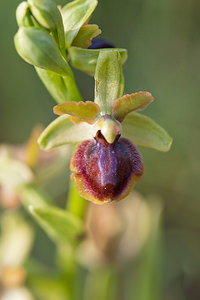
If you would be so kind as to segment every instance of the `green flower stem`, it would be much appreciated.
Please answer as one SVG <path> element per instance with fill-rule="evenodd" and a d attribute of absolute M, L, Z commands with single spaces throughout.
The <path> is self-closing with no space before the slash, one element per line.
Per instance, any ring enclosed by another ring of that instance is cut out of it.
<path fill-rule="evenodd" d="M 63 79 L 66 86 L 68 90 L 70 95 L 71 95 L 71 101 L 79 101 L 83 100 L 76 83 L 75 80 L 72 70 L 70 68 L 69 76 L 63 76 Z"/>
<path fill-rule="evenodd" d="M 90 272 L 87 277 L 86 282 L 84 294 L 84 300 L 113 300 L 118 298 L 119 286 L 117 270 L 113 264 L 113 266 L 109 265 L 99 268 L 95 269 Z"/>
<path fill-rule="evenodd" d="M 58 244 L 57 247 L 56 261 L 59 268 L 61 277 L 64 278 L 64 283 L 66 286 L 69 299 L 72 300 L 74 299 L 74 282 L 76 278 L 76 275 L 78 266 L 76 262 L 74 246 L 71 245 L 67 243 L 63 243 L 65 244 Z"/>
<path fill-rule="evenodd" d="M 70 212 L 81 219 L 83 219 L 84 218 L 87 204 L 87 201 L 83 198 L 80 196 L 75 187 L 73 182 L 71 181 L 70 180 L 69 195 L 68 193 L 67 210 Z"/>
<path fill-rule="evenodd" d="M 162 205 L 158 199 L 153 199 L 149 206 L 150 206 L 151 214 L 150 234 L 145 247 L 144 247 L 140 262 L 139 269 L 137 273 L 137 282 L 134 284 L 136 292 L 136 296 L 135 299 L 142 300 L 150 300 L 152 299 L 157 300 L 162 299 L 162 283 L 161 264 L 162 248 L 161 225 L 161 221 Z M 133 295 L 134 292 L 131 292 L 128 294 Z"/>
<path fill-rule="evenodd" d="M 82 197 L 79 194 L 76 189 L 71 179 L 70 181 L 69 190 L 67 204 L 66 209 L 74 215 L 79 218 L 82 219 L 84 218 L 87 205 L 87 201 Z M 75 150 L 75 145 L 74 147 L 74 152 Z"/>

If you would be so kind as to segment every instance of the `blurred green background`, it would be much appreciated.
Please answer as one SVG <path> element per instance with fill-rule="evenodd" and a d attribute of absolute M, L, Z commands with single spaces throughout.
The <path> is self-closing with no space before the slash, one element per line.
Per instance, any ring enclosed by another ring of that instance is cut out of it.
<path fill-rule="evenodd" d="M 100 0 L 98 6 L 93 14 L 91 22 L 99 25 L 103 33 L 102 37 L 112 41 L 115 46 L 127 48 L 129 57 L 124 69 L 125 75 L 125 92 L 129 93 L 144 90 L 150 91 L 155 98 L 154 103 L 145 110 L 145 114 L 151 117 L 167 130 L 174 139 L 171 151 L 167 153 L 159 153 L 155 151 L 141 148 L 145 167 L 145 176 L 141 182 L 137 184 L 137 189 L 145 196 L 153 194 L 159 195 L 163 199 L 165 207 L 164 216 L 165 239 L 168 258 L 162 271 L 167 273 L 178 264 L 180 272 L 176 274 L 177 292 L 181 299 L 200 299 L 200 293 L 199 289 L 200 279 L 200 164 L 200 119 L 199 115 L 200 75 L 200 1 L 196 0 Z M 13 42 L 13 37 L 18 28 L 15 19 L 15 9 L 21 1 L 17 0 L 10 1 L 0 1 L 0 96 L 0 140 L 4 143 L 21 143 L 27 139 L 33 126 L 38 123 L 46 126 L 54 117 L 51 109 L 55 103 L 37 76 L 33 67 L 24 62 L 16 53 Z M 85 99 L 91 100 L 93 96 L 93 79 L 75 70 L 75 77 Z M 192 290 L 189 298 L 186 298 L 187 292 L 181 296 L 178 287 L 182 286 L 182 276 L 190 276 L 196 280 L 188 283 L 188 291 Z M 66 1 L 57 1 L 58 4 L 65 5 Z"/>

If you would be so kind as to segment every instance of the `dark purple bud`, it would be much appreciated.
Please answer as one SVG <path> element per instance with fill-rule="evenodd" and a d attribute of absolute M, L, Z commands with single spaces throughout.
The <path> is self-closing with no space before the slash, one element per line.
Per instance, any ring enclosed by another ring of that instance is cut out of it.
<path fill-rule="evenodd" d="M 91 42 L 93 43 L 87 48 L 90 49 L 95 49 L 110 48 L 114 48 L 114 45 L 107 41 L 108 40 L 102 39 L 93 39 Z"/>
<path fill-rule="evenodd" d="M 74 171 L 72 178 L 80 195 L 90 201 L 101 204 L 115 200 L 120 200 L 126 196 L 131 190 L 136 182 L 143 174 L 143 165 L 141 157 L 136 147 L 128 140 L 124 138 L 118 138 L 111 144 L 108 143 L 99 131 L 94 139 L 84 141 L 78 145 L 77 149 L 72 158 L 71 163 L 71 170 Z"/>

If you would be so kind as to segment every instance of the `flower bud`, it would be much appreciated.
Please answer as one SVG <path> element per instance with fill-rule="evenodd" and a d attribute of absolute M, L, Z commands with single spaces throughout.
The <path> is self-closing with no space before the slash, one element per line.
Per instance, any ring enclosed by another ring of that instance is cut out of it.
<path fill-rule="evenodd" d="M 110 48 L 115 48 L 113 44 L 108 41 L 104 39 L 101 39 L 97 38 L 99 39 L 94 39 L 92 40 L 92 44 L 87 48 L 90 49 L 95 49 Z"/>
<path fill-rule="evenodd" d="M 60 24 L 61 22 L 62 25 L 62 20 L 60 12 L 58 8 L 54 2 L 50 0 L 28 0 L 28 3 L 31 11 L 36 20 L 45 28 L 51 31 L 51 30 L 55 30 L 59 23 Z"/>
<path fill-rule="evenodd" d="M 19 27 L 22 26 L 26 27 L 31 26 L 33 26 L 33 22 L 31 14 L 27 2 L 23 1 L 24 2 L 21 2 L 17 8 L 16 13 L 16 17 L 17 23 Z"/>
<path fill-rule="evenodd" d="M 31 27 L 20 27 L 14 39 L 16 48 L 19 55 L 27 62 L 33 65 L 65 76 L 70 75 L 70 69 L 68 63 L 63 59 L 55 42 L 51 35 L 49 33 L 42 29 Z"/>
<path fill-rule="evenodd" d="M 128 140 L 124 138 L 116 138 L 112 144 L 109 144 L 99 130 L 94 140 L 87 140 L 78 145 L 78 147 L 71 160 L 71 168 L 74 173 L 72 174 L 72 178 L 80 195 L 85 198 L 95 203 L 101 204 L 115 200 L 121 200 L 130 192 L 135 183 L 143 174 L 143 165 L 141 157 L 136 147 Z"/>

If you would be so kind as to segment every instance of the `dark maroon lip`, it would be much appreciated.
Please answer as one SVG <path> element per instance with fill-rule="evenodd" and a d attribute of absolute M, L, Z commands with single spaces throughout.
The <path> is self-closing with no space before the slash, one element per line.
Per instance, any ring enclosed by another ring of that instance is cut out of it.
<path fill-rule="evenodd" d="M 115 200 L 122 198 L 126 194 L 133 179 L 137 180 L 139 178 L 143 175 L 143 165 L 141 157 L 135 145 L 128 140 L 119 136 L 118 135 L 112 145 L 107 142 L 99 131 L 94 139 L 85 141 L 78 145 L 77 149 L 72 158 L 72 169 L 78 177 L 82 182 L 83 189 L 95 199 L 103 202 L 108 199 Z"/>

